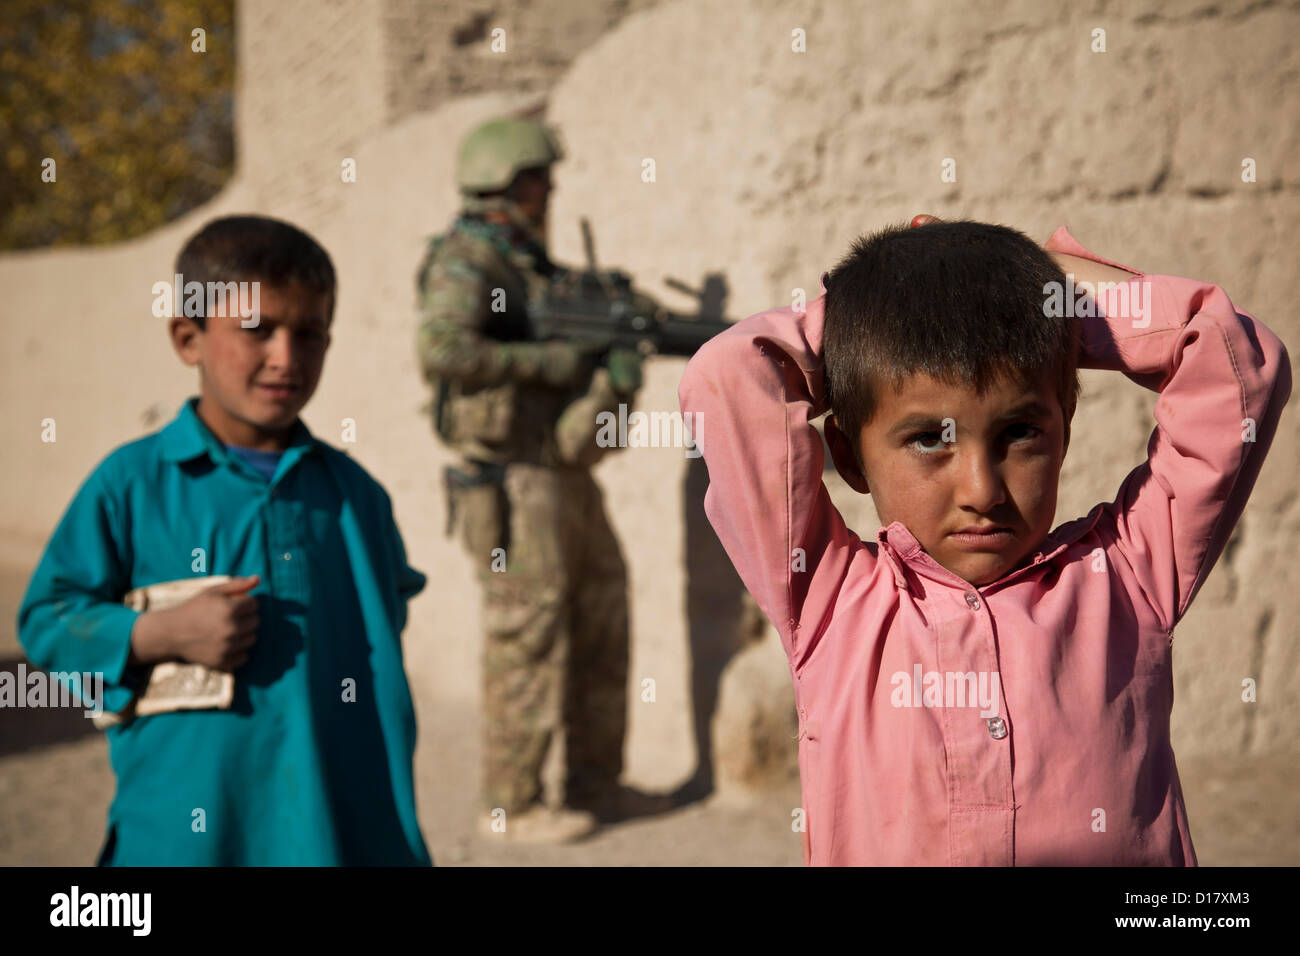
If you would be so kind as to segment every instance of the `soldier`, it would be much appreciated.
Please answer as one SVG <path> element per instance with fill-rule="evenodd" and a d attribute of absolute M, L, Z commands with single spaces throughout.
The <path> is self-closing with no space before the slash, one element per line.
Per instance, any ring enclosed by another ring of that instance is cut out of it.
<path fill-rule="evenodd" d="M 432 240 L 418 277 L 421 314 L 418 347 L 423 374 L 434 390 L 435 431 L 463 462 L 447 470 L 448 532 L 458 527 L 482 588 L 484 630 L 484 826 L 490 829 L 495 809 L 504 810 L 508 838 L 559 843 L 585 835 L 600 821 L 629 814 L 642 794 L 619 786 L 626 719 L 628 616 L 625 564 L 590 469 L 606 450 L 597 444 L 597 413 L 631 402 L 641 383 L 641 358 L 635 351 L 615 350 L 603 355 L 564 341 L 537 341 L 530 331 L 528 306 L 562 270 L 549 260 L 544 245 L 551 164 L 562 157 L 557 142 L 544 125 L 524 119 L 499 119 L 476 128 L 461 145 L 457 174 L 464 207 L 448 233 Z M 544 804 L 541 771 L 558 720 L 566 731 L 566 807 L 549 808 Z"/>

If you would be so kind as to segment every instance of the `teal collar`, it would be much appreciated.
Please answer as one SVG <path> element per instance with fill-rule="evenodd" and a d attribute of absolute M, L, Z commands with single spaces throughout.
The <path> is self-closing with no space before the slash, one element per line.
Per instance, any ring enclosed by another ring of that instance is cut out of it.
<path fill-rule="evenodd" d="M 232 461 L 233 457 L 225 446 L 200 418 L 197 413 L 198 397 L 186 400 L 174 420 L 161 431 L 162 455 L 165 460 L 178 463 L 186 462 L 206 454 L 214 463 L 225 464 Z M 295 421 L 288 446 L 284 450 L 277 476 L 281 475 L 301 457 L 318 449 L 319 443 L 300 419 Z M 237 462 L 236 467 L 247 468 L 243 462 Z"/>

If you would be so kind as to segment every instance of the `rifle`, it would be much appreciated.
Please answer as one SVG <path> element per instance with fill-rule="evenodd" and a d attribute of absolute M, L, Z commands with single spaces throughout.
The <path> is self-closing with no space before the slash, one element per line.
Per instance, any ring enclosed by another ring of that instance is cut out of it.
<path fill-rule="evenodd" d="M 724 319 L 672 313 L 650 297 L 634 289 L 628 276 L 619 270 L 597 269 L 589 221 L 581 220 L 587 263 L 586 270 L 563 270 L 553 279 L 540 299 L 532 304 L 529 310 L 534 336 L 537 340 L 558 339 L 576 343 L 594 352 L 606 352 L 612 349 L 632 349 L 644 354 L 658 354 L 690 357 L 707 341 L 731 325 Z M 702 312 L 706 293 L 693 290 L 677 280 L 669 279 L 668 285 L 701 298 Z"/>

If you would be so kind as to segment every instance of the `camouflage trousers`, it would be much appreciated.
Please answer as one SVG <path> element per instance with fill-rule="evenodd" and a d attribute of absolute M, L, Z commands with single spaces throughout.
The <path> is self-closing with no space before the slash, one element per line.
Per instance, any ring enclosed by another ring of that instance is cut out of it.
<path fill-rule="evenodd" d="M 614 788 L 622 771 L 626 723 L 629 638 L 626 565 L 606 515 L 601 490 L 586 469 L 509 464 L 503 486 L 485 485 L 455 492 L 462 540 L 475 566 L 482 591 L 484 711 L 483 797 L 489 810 L 498 807 L 514 814 L 542 800 L 542 768 L 557 728 L 564 728 L 567 802 L 577 802 Z"/>

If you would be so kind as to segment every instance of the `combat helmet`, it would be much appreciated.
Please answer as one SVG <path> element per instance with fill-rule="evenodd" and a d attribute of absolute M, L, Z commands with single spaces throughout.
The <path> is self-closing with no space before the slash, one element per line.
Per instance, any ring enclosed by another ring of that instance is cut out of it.
<path fill-rule="evenodd" d="M 550 164 L 564 157 L 556 135 L 540 122 L 517 118 L 504 118 L 489 121 L 474 129 L 463 141 L 459 150 L 457 164 L 457 184 L 462 194 L 469 195 L 506 189 L 521 170 Z"/>

